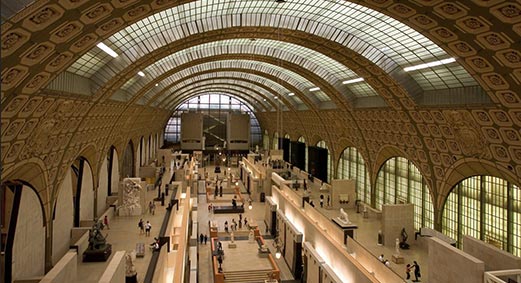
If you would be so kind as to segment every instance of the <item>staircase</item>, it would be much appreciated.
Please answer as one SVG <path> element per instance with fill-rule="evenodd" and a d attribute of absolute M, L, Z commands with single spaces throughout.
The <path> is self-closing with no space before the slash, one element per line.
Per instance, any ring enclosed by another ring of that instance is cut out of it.
<path fill-rule="evenodd" d="M 225 279 L 224 282 L 227 283 L 263 283 L 269 278 L 269 274 L 271 274 L 272 270 L 248 270 L 246 271 L 238 271 L 224 272 Z"/>
<path fill-rule="evenodd" d="M 222 145 L 225 140 L 226 134 L 226 125 L 225 120 L 222 120 L 210 114 L 205 114 L 203 120 L 203 131 L 206 137 L 205 144 L 206 147 L 212 147 L 215 145 Z"/>

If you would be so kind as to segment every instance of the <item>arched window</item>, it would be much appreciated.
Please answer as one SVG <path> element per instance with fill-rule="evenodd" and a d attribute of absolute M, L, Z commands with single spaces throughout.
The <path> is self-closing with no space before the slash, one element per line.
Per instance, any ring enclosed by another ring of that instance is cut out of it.
<path fill-rule="evenodd" d="M 465 179 L 454 187 L 445 202 L 442 217 L 442 232 L 457 241 L 457 245 L 461 248 L 463 235 L 468 235 L 492 244 L 517 256 L 521 256 L 521 189 L 517 186 L 501 178 L 489 176 L 476 176 Z"/>
<path fill-rule="evenodd" d="M 229 95 L 212 93 L 194 97 L 184 102 L 178 106 L 167 123 L 164 132 L 164 137 L 166 141 L 177 143 L 180 142 L 181 124 L 181 114 L 190 111 L 195 111 L 210 115 L 212 120 L 221 121 L 220 123 L 225 120 L 225 115 L 230 112 L 239 112 L 248 114 L 250 117 L 250 130 L 251 146 L 254 147 L 260 145 L 262 132 L 261 131 L 260 125 L 250 105 L 241 99 Z M 221 129 L 218 135 L 224 135 L 226 127 L 214 127 L 211 129 Z M 215 117 L 215 113 L 219 113 L 220 117 Z"/>
<path fill-rule="evenodd" d="M 419 171 L 413 163 L 402 157 L 395 157 L 388 160 L 380 169 L 377 176 L 377 181 L 375 191 L 375 207 L 381 210 L 383 204 L 411 203 L 415 206 L 414 210 L 415 228 L 419 230 L 422 227 L 434 228 L 433 217 L 433 208 L 432 201 L 429 190 L 422 177 Z"/>
<path fill-rule="evenodd" d="M 340 158 L 337 170 L 337 174 L 338 178 L 343 179 L 354 179 L 356 182 L 356 189 L 357 199 L 361 200 L 367 204 L 371 204 L 371 190 L 370 186 L 369 175 L 366 168 L 364 159 L 357 150 L 356 148 L 352 147 L 347 147 L 343 152 Z"/>
<path fill-rule="evenodd" d="M 328 154 L 327 159 L 328 172 L 327 173 L 327 182 L 331 184 L 332 178 L 334 175 L 334 171 L 331 160 L 331 155 L 329 150 L 324 140 L 317 142 L 317 147 L 327 149 Z"/>

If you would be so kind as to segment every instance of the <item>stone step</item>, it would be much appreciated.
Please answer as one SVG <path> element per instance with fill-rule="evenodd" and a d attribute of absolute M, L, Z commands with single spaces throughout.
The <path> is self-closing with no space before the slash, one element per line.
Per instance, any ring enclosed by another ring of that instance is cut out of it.
<path fill-rule="evenodd" d="M 245 271 L 240 271 L 224 272 L 225 278 L 225 283 L 264 283 L 266 279 L 268 279 L 271 272 L 271 270 L 258 270 L 250 271 L 252 270 L 247 270 Z"/>

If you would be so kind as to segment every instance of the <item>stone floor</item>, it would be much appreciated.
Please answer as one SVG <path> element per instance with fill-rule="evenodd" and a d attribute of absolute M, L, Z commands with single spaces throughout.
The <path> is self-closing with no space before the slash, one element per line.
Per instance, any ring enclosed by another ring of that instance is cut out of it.
<path fill-rule="evenodd" d="M 136 243 L 143 242 L 147 246 L 152 243 L 159 230 L 165 213 L 165 207 L 161 207 L 157 202 L 155 215 L 146 214 L 142 216 L 130 217 L 115 217 L 110 224 L 110 230 L 103 230 L 108 234 L 107 241 L 113 245 L 113 252 L 120 250 L 129 251 L 135 249 Z M 345 209 L 349 216 L 350 221 L 358 225 L 354 238 L 363 245 L 376 257 L 381 254 L 390 261 L 394 248 L 377 245 L 377 232 L 380 228 L 380 220 L 373 218 L 364 218 L 353 209 Z M 209 234 L 208 224 L 210 220 L 219 222 L 220 231 L 224 231 L 224 221 L 231 223 L 232 219 L 238 220 L 238 214 L 229 215 L 225 214 L 216 215 L 208 212 L 204 188 L 198 191 L 198 233 Z M 398 264 L 392 263 L 390 268 L 403 278 L 405 278 L 405 265 L 415 260 L 420 264 L 423 276 L 427 276 L 427 268 L 426 264 L 427 250 L 421 245 L 415 244 L 413 235 L 409 235 L 411 249 L 401 251 L 406 264 Z M 83 263 L 79 258 L 78 263 L 78 282 L 85 283 L 97 282 L 101 276 L 111 258 L 107 262 L 95 263 Z M 198 251 L 199 255 L 198 270 L 199 282 L 213 282 L 210 257 L 210 244 L 200 245 Z M 259 226 L 260 233 L 265 233 L 264 215 L 265 211 L 264 203 L 254 202 L 252 211 L 247 208 L 243 216 L 254 220 Z M 319 208 L 319 195 L 326 192 L 320 192 L 318 187 L 311 187 L 311 197 L 317 209 L 329 218 L 338 216 L 340 206 Z M 138 272 L 138 282 L 143 282 L 152 252 L 146 247 L 145 257 L 136 259 L 136 268 Z M 145 221 L 149 220 L 152 224 L 152 232 L 150 237 L 140 234 L 137 224 L 141 217 Z M 281 280 L 294 280 L 283 258 L 276 260 L 281 270 Z M 150 191 L 146 193 L 147 200 L 157 196 L 157 191 Z M 250 265 L 247 261 L 235 260 L 232 265 Z M 273 240 L 266 239 L 266 243 L 273 253 Z M 162 184 L 166 184 L 170 176 L 165 176 Z M 219 235 L 225 240 L 227 236 L 224 232 Z M 244 186 L 240 183 L 241 191 L 245 192 Z M 427 282 L 428 278 L 422 277 L 422 282 Z M 211 168 L 208 172 L 214 172 Z"/>

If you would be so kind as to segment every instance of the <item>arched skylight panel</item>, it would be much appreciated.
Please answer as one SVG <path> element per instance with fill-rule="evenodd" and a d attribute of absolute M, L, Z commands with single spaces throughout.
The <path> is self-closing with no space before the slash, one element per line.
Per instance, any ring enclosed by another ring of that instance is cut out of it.
<path fill-rule="evenodd" d="M 155 100 L 160 101 L 164 99 L 169 96 L 169 94 L 174 92 L 178 89 L 183 85 L 192 84 L 198 80 L 222 77 L 231 77 L 242 78 L 246 80 L 256 81 L 260 84 L 264 85 L 278 93 L 287 93 L 291 92 L 284 87 L 280 85 L 280 82 L 275 82 L 258 75 L 239 72 L 231 72 L 227 71 L 223 72 L 205 73 L 200 75 L 189 79 L 182 82 L 174 85 L 168 89 L 164 91 L 162 95 Z M 298 100 L 295 100 L 296 95 L 287 100 L 294 101 L 293 104 L 299 103 Z"/>
<path fill-rule="evenodd" d="M 240 92 L 221 89 L 215 88 L 217 89 L 203 89 L 198 91 L 194 91 L 190 92 L 171 100 L 164 104 L 165 109 L 172 109 L 176 108 L 175 105 L 178 105 L 180 101 L 184 101 L 188 98 L 193 97 L 206 96 L 209 94 L 217 94 L 226 95 L 230 97 L 235 97 L 240 98 L 243 103 L 248 103 L 248 105 L 255 105 L 255 110 L 260 112 L 261 111 L 266 111 L 266 107 L 261 107 L 257 101 L 252 100 L 252 98 L 247 96 Z M 209 104 L 217 104 L 220 102 L 212 102 Z M 202 105 L 202 108 L 206 108 L 209 106 Z M 208 101 L 203 101 L 204 104 L 208 104 Z M 240 110 L 244 110 L 247 108 L 242 109 Z M 271 107 L 267 109 L 271 109 Z"/>
<path fill-rule="evenodd" d="M 200 92 L 206 90 L 212 90 L 227 91 L 246 94 L 250 96 L 250 99 L 256 99 L 255 105 L 259 105 L 263 108 L 271 109 L 273 106 L 266 101 L 263 100 L 263 97 L 256 92 L 252 91 L 248 86 L 242 86 L 226 84 L 225 82 L 211 83 L 213 82 L 207 82 L 207 84 L 199 84 L 196 86 L 190 86 L 190 88 L 183 88 L 182 92 L 176 93 L 170 93 L 168 97 L 160 104 L 164 105 L 168 104 L 167 101 L 174 99 L 174 96 L 183 95 L 190 93 L 196 92 Z M 271 95 L 262 93 L 265 97 L 271 97 Z"/>
<path fill-rule="evenodd" d="M 362 97 L 377 96 L 379 95 L 369 84 L 364 81 L 360 82 L 359 82 L 346 85 L 347 88 L 357 97 Z"/>
<path fill-rule="evenodd" d="M 283 82 L 288 83 L 301 90 L 306 90 L 314 86 L 313 84 L 303 77 L 290 71 L 277 66 L 261 62 L 254 62 L 246 60 L 227 60 L 223 61 L 215 61 L 202 64 L 183 70 L 171 76 L 176 75 L 178 79 L 192 75 L 190 74 L 212 70 L 234 68 L 241 68 L 247 70 L 251 69 L 270 74 L 277 78 L 280 78 L 280 82 L 276 82 L 279 84 Z M 174 79 L 171 82 L 168 78 L 164 81 L 170 84 L 178 81 Z"/>
<path fill-rule="evenodd" d="M 272 94 L 254 85 L 245 83 L 241 81 L 223 80 L 211 80 L 209 81 L 198 81 L 200 82 L 186 84 L 182 87 L 180 87 L 178 91 L 172 91 L 171 94 L 175 96 L 179 93 L 186 92 L 199 88 L 217 87 L 224 88 L 237 89 L 251 95 L 253 97 L 257 97 L 262 101 L 262 97 L 257 94 L 259 93 L 268 98 L 272 98 L 273 96 Z M 251 91 L 252 88 L 257 93 Z"/>
<path fill-rule="evenodd" d="M 262 103 L 268 99 L 274 104 L 274 98 L 275 94 L 270 93 L 252 84 L 248 84 L 241 81 L 236 83 L 232 80 L 222 79 L 224 80 L 217 80 L 201 81 L 189 82 L 178 88 L 177 90 L 169 91 L 169 95 L 165 98 L 165 102 L 172 97 L 176 97 L 188 92 L 198 89 L 214 87 L 237 89 L 249 94 L 253 97 L 257 98 Z M 250 90 L 253 89 L 256 93 Z M 265 102 L 266 104 L 269 102 Z"/>
<path fill-rule="evenodd" d="M 299 88 L 304 89 L 313 87 L 313 84 L 303 77 L 296 73 L 282 67 L 264 62 L 247 60 L 231 60 L 213 61 L 215 64 L 210 68 L 197 70 L 197 68 L 188 68 L 193 72 L 199 72 L 207 70 L 226 68 L 234 68 L 251 69 L 259 71 L 278 77 L 282 80 L 284 80 Z M 152 80 L 146 80 L 146 76 L 144 77 L 134 76 L 124 84 L 121 88 L 130 92 L 136 93 L 149 82 Z M 179 72 L 178 76 L 183 77 L 190 75 L 191 73 L 185 71 L 186 69 Z M 163 81 L 167 83 L 173 83 L 177 80 L 171 76 Z"/>
<path fill-rule="evenodd" d="M 418 83 L 424 90 L 436 90 L 452 88 L 457 88 L 473 86 L 477 86 L 478 84 L 476 80 L 461 66 L 456 63 L 450 63 L 456 66 L 437 66 L 436 68 L 428 69 L 424 69 L 420 71 L 413 71 L 409 72 L 410 74 Z"/>
<path fill-rule="evenodd" d="M 216 88 L 211 87 L 207 88 L 203 88 L 195 89 L 181 93 L 169 100 L 167 100 L 162 104 L 169 108 L 186 98 L 203 94 L 216 92 L 225 93 L 239 97 L 246 101 L 248 101 L 251 105 L 255 105 L 255 109 L 260 111 L 270 110 L 274 108 L 270 105 L 269 106 L 262 104 L 262 99 L 255 100 L 252 93 L 248 94 L 238 90 L 224 88 L 214 87 Z"/>
<path fill-rule="evenodd" d="M 289 93 L 289 91 L 278 83 L 270 80 L 264 77 L 253 74 L 245 73 L 241 72 L 222 71 L 218 71 L 210 73 L 204 73 L 197 76 L 187 81 L 192 82 L 196 79 L 205 79 L 223 77 L 228 77 L 241 78 L 250 81 L 254 81 L 271 89 L 272 89 L 278 93 Z M 164 89 L 162 88 L 153 88 L 153 95 L 148 97 L 156 96 L 155 95 Z M 177 73 L 177 78 L 175 78 L 174 83 L 187 76 L 182 74 Z M 212 70 L 214 68 L 213 63 L 215 62 L 211 62 L 203 65 L 212 65 L 207 68 L 203 69 L 202 71 L 208 70 Z M 199 73 L 201 69 L 194 71 L 194 66 L 187 71 L 191 74 Z M 168 89 L 162 96 L 165 96 L 172 89 Z M 179 84 L 177 83 L 171 87 L 175 87 Z"/>
<path fill-rule="evenodd" d="M 178 66 L 200 58 L 223 54 L 251 54 L 252 60 L 254 60 L 256 55 L 267 55 L 297 64 L 313 72 L 333 84 L 348 77 L 356 76 L 356 74 L 341 64 L 322 54 L 307 48 L 301 47 L 297 45 L 271 40 L 260 40 L 253 42 L 248 39 L 235 39 L 208 43 L 188 48 L 165 57 L 144 69 L 144 73 L 148 75 L 139 81 L 145 83 Z M 124 88 L 127 89 L 130 84 L 125 84 Z M 264 46 L 264 44 L 271 44 L 272 46 Z"/>
<path fill-rule="evenodd" d="M 230 105 L 229 101 L 222 102 L 222 98 L 231 100 L 231 104 L 237 104 L 241 105 L 241 110 L 247 113 L 253 113 L 251 104 L 241 99 L 237 99 L 236 97 L 230 95 L 213 93 L 214 94 L 206 94 L 191 98 L 187 99 L 180 103 L 178 108 L 183 108 L 182 105 L 186 105 L 183 109 L 197 109 L 197 105 L 202 103 L 205 104 L 216 103 L 220 103 L 223 105 Z"/>
<path fill-rule="evenodd" d="M 320 1 L 312 0 L 289 2 L 280 5 L 274 1 L 242 1 L 238 3 L 234 1 L 214 1 L 198 1 L 182 5 L 169 9 L 148 17 L 126 28 L 118 33 L 126 33 L 125 36 L 112 36 L 109 41 L 125 49 L 134 48 L 135 54 L 128 54 L 130 58 L 137 58 L 146 54 L 138 54 L 140 49 L 134 45 L 152 42 L 156 47 L 162 42 L 171 42 L 194 33 L 241 25 L 246 26 L 276 26 L 294 28 L 307 31 L 324 37 L 328 34 L 334 40 L 346 37 L 339 35 L 338 30 L 348 31 L 379 50 L 388 48 L 390 55 L 395 62 L 400 62 L 400 56 L 411 65 L 420 59 L 412 50 L 416 48 L 423 48 L 433 58 L 444 55 L 443 51 L 424 36 L 396 20 L 383 14 L 362 6 L 344 1 L 332 4 L 328 1 Z M 406 39 L 411 39 L 414 44 L 404 45 L 400 42 L 410 42 Z M 111 74 L 105 74 L 106 79 L 111 78 Z M 228 9 L 231 3 L 235 9 Z M 342 44 L 349 46 L 349 42 L 342 42 Z M 374 30 L 370 30 L 369 26 L 375 26 Z M 147 52 L 151 50 L 146 48 Z"/>

